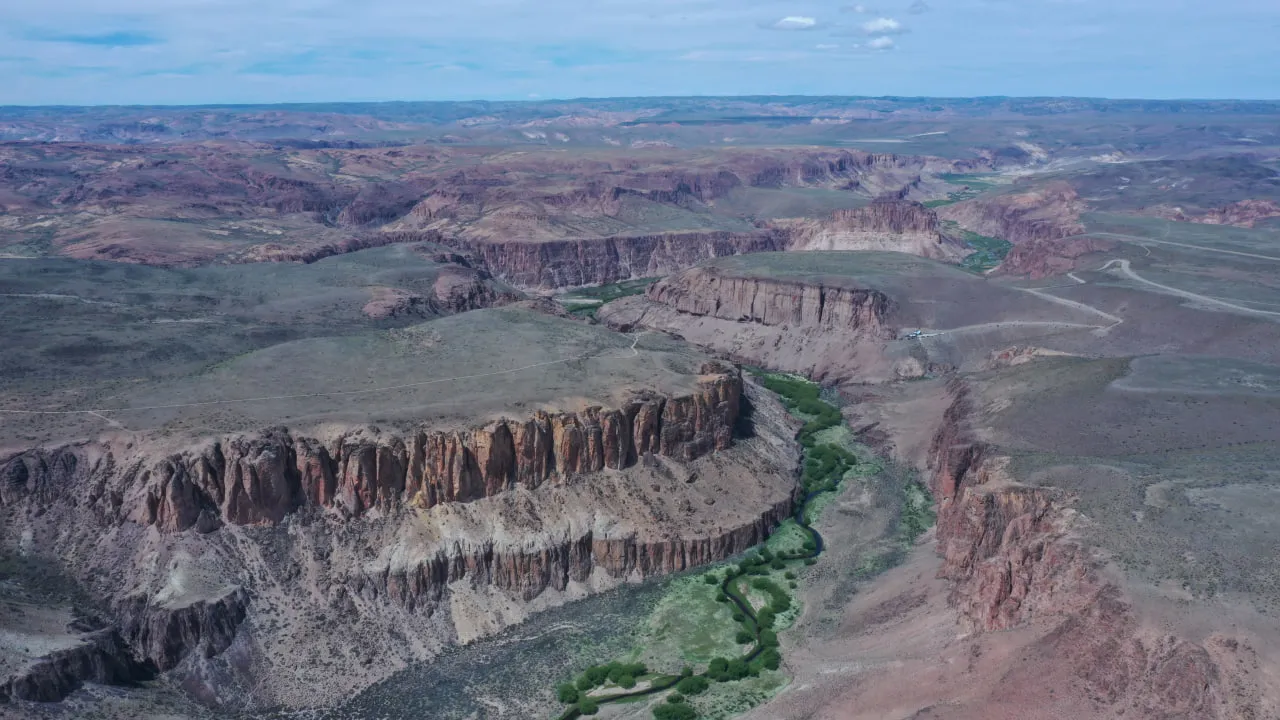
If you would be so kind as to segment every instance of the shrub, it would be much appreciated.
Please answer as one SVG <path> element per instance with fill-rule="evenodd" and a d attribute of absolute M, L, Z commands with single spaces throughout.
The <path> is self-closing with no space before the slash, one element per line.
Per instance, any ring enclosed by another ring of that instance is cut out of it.
<path fill-rule="evenodd" d="M 684 703 L 685 697 L 677 692 L 672 694 L 667 698 L 667 702 L 673 704 L 679 704 Z"/>
<path fill-rule="evenodd" d="M 714 574 L 709 574 L 704 577 L 704 582 L 708 585 L 716 585 L 719 581 L 718 577 Z"/>
<path fill-rule="evenodd" d="M 786 568 L 785 561 L 780 558 L 774 558 L 770 564 L 770 567 L 774 570 L 782 570 Z"/>
<path fill-rule="evenodd" d="M 811 566 L 817 563 L 816 559 L 812 558 L 807 558 L 804 562 L 806 566 Z"/>
<path fill-rule="evenodd" d="M 592 682 L 591 678 L 585 674 L 576 680 L 576 689 L 582 691 L 586 691 L 596 687 L 596 684 Z"/>
<path fill-rule="evenodd" d="M 557 691 L 558 700 L 562 703 L 567 704 L 573 704 L 578 702 L 580 694 L 577 688 L 571 683 L 564 683 L 558 686 Z"/>
<path fill-rule="evenodd" d="M 709 687 L 710 683 L 706 678 L 698 676 L 692 676 L 683 678 L 677 683 L 676 688 L 678 692 L 686 696 L 692 696 L 700 694 L 706 691 Z"/>
<path fill-rule="evenodd" d="M 735 639 L 738 644 L 747 644 L 752 642 L 754 638 L 752 634 L 745 630 L 739 630 L 736 635 Z"/>
<path fill-rule="evenodd" d="M 616 682 L 617 685 L 625 689 L 630 689 L 635 687 L 636 681 L 632 675 L 626 674 L 620 676 Z"/>
<path fill-rule="evenodd" d="M 579 701 L 577 706 L 579 711 L 582 715 L 591 716 L 596 715 L 599 711 L 599 707 L 598 703 L 595 699 L 588 696 L 583 696 Z"/>
<path fill-rule="evenodd" d="M 784 577 L 788 580 L 795 580 L 796 576 L 794 572 L 789 571 L 785 573 Z"/>
<path fill-rule="evenodd" d="M 781 662 L 781 654 L 774 648 L 769 648 L 762 653 L 760 657 L 762 665 L 770 670 L 777 670 Z"/>
<path fill-rule="evenodd" d="M 681 678 L 687 678 L 692 676 L 694 671 L 691 666 L 686 665 L 682 669 L 680 675 Z"/>
<path fill-rule="evenodd" d="M 745 661 L 741 659 L 734 659 L 728 663 L 726 673 L 732 680 L 740 680 L 746 677 L 750 674 L 750 669 Z"/>
<path fill-rule="evenodd" d="M 793 590 L 797 588 L 798 587 L 796 582 L 793 581 L 789 583 L 789 588 Z"/>
<path fill-rule="evenodd" d="M 656 705 L 653 710 L 653 714 L 656 720 L 693 720 L 697 717 L 697 713 L 691 706 L 681 703 L 677 704 L 669 703 Z"/>
<path fill-rule="evenodd" d="M 757 622 L 762 629 L 772 628 L 776 619 L 776 614 L 770 607 L 765 607 L 757 614 Z"/>
<path fill-rule="evenodd" d="M 776 631 L 766 629 L 761 631 L 760 636 L 760 644 L 766 648 L 773 648 L 778 646 L 778 641 Z"/>
<path fill-rule="evenodd" d="M 740 612 L 734 612 L 733 617 L 734 622 L 742 622 L 745 620 L 745 616 Z"/>

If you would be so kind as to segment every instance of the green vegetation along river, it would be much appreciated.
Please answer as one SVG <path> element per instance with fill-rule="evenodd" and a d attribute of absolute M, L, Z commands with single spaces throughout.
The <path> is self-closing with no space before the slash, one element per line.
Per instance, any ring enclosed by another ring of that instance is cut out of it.
<path fill-rule="evenodd" d="M 739 563 L 715 569 L 685 582 L 712 588 L 713 603 L 729 608 L 729 625 L 704 608 L 696 608 L 698 594 L 687 587 L 678 589 L 691 597 L 676 601 L 690 626 L 683 629 L 672 648 L 688 662 L 681 668 L 652 668 L 635 657 L 643 653 L 637 649 L 626 658 L 590 667 L 556 688 L 557 697 L 565 706 L 558 720 L 569 720 L 598 714 L 602 706 L 644 702 L 661 695 L 665 700 L 651 706 L 654 720 L 685 720 L 726 717 L 755 705 L 786 685 L 778 671 L 782 660 L 777 633 L 797 616 L 794 595 L 802 568 L 816 564 L 824 549 L 822 536 L 812 525 L 825 502 L 838 490 L 842 481 L 862 462 L 848 446 L 847 434 L 831 433 L 845 427 L 839 408 L 822 399 L 820 386 L 800 377 L 780 374 L 760 374 L 762 384 L 780 397 L 790 412 L 805 421 L 797 437 L 804 449 L 802 493 L 793 517 L 760 550 L 749 553 Z M 730 634 L 740 650 L 707 658 L 716 644 L 708 624 L 721 620 L 720 635 Z M 715 692 L 725 685 L 755 683 L 737 693 Z M 706 660 L 695 667 L 692 661 Z"/>

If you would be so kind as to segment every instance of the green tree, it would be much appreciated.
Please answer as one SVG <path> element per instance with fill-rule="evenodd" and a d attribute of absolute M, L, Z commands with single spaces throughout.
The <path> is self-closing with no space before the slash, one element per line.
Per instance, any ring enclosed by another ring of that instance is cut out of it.
<path fill-rule="evenodd" d="M 557 694 L 560 702 L 566 704 L 573 704 L 579 701 L 579 690 L 571 683 L 563 683 L 557 687 Z"/>
<path fill-rule="evenodd" d="M 588 696 L 584 696 L 579 700 L 577 708 L 582 715 L 589 716 L 596 715 L 599 711 L 599 707 L 598 703 L 595 699 Z"/>
<path fill-rule="evenodd" d="M 709 682 L 705 677 L 697 676 L 684 677 L 677 683 L 676 688 L 678 692 L 686 696 L 693 696 L 698 695 L 706 691 L 709 687 Z"/>

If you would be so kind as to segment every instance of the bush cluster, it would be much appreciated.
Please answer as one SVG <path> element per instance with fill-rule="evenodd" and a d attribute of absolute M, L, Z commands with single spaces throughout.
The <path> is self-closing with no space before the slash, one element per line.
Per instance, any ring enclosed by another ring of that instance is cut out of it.
<path fill-rule="evenodd" d="M 605 665 L 590 667 L 579 677 L 575 684 L 576 688 L 579 692 L 584 692 L 603 685 L 607 680 L 625 688 L 635 687 L 637 677 L 643 675 L 647 672 L 647 667 L 642 663 L 632 663 L 612 662 Z"/>
<path fill-rule="evenodd" d="M 653 715 L 656 720 L 694 720 L 697 716 L 696 710 L 687 704 L 681 703 L 668 703 L 656 705 L 653 710 Z"/>

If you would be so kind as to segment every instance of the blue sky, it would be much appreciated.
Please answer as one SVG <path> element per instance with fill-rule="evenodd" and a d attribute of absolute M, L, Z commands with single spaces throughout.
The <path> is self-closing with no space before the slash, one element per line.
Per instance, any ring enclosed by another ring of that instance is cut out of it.
<path fill-rule="evenodd" d="M 863 0 L 551 0 L 9 0 L 0 3 L 0 104 L 188 104 L 192 103 L 545 98 L 590 96 L 778 94 L 899 95 L 1071 95 L 1161 98 L 1280 98 L 1280 0 Z"/>

